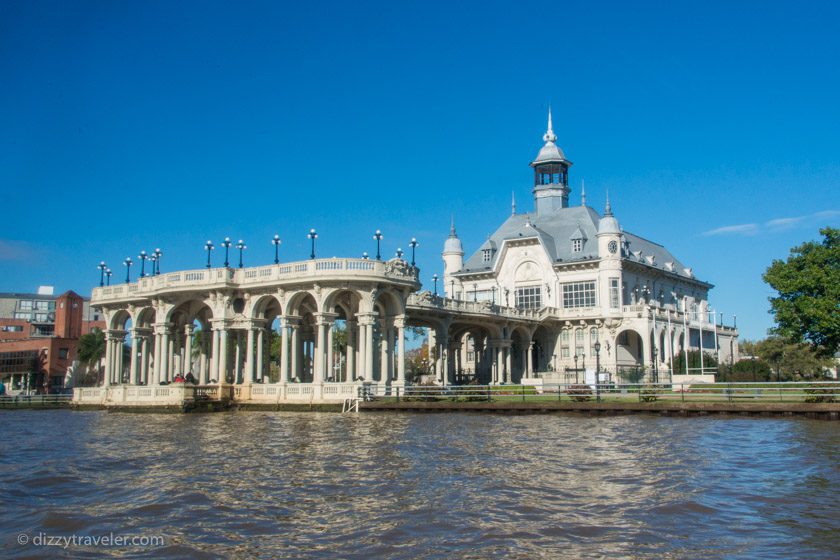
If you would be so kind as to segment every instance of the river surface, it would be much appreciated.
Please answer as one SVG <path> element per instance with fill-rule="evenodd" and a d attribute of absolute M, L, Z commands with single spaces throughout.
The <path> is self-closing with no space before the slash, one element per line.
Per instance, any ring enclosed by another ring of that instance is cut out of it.
<path fill-rule="evenodd" d="M 136 414 L 58 411 L 0 411 L 0 541 L 4 557 L 289 558 L 763 558 L 840 558 L 840 423 L 816 420 L 724 417 L 672 418 L 640 415 L 618 416 L 367 413 L 345 416 L 327 413 L 238 412 L 209 414 Z M 106 536 L 161 537 L 163 544 L 102 545 L 89 539 Z M 66 546 L 43 546 L 46 541 L 75 535 L 79 540 Z"/>

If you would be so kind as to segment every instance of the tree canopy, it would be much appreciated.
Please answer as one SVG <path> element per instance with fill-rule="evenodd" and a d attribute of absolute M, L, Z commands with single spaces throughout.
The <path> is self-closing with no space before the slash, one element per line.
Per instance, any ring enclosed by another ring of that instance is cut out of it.
<path fill-rule="evenodd" d="M 792 341 L 806 341 L 814 345 L 821 355 L 832 355 L 840 349 L 840 229 L 827 227 L 820 230 L 822 241 L 812 241 L 793 248 L 787 260 L 774 260 L 763 276 L 764 280 L 777 292 L 779 296 L 770 298 L 771 310 L 778 325 L 772 331 Z"/>

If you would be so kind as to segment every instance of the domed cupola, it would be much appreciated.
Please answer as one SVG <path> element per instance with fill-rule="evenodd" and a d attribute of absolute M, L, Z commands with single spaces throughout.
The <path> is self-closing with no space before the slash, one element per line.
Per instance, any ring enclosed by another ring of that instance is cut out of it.
<path fill-rule="evenodd" d="M 621 232 L 619 224 L 612 212 L 608 194 L 607 195 L 604 217 L 599 221 L 598 230 L 598 234 L 601 235 L 610 234 L 621 235 Z"/>
<path fill-rule="evenodd" d="M 556 209 L 568 207 L 568 201 L 570 190 L 568 186 L 568 170 L 572 163 L 566 159 L 564 153 L 555 143 L 557 138 L 553 131 L 551 112 L 549 108 L 547 132 L 542 136 L 545 143 L 540 150 L 535 160 L 530 164 L 534 171 L 534 185 L 533 192 L 535 200 L 535 207 L 537 215 L 547 214 Z"/>

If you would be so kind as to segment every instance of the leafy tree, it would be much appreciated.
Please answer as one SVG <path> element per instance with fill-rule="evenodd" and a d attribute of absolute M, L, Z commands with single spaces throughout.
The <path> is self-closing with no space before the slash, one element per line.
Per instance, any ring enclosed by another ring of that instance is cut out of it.
<path fill-rule="evenodd" d="M 106 345 L 105 334 L 100 328 L 94 328 L 92 331 L 80 337 L 78 347 L 78 357 L 80 364 L 87 370 L 85 375 L 80 380 L 80 385 L 90 384 L 94 384 L 98 383 L 101 370 L 101 362 L 106 353 Z"/>
<path fill-rule="evenodd" d="M 822 242 L 807 242 L 792 249 L 787 261 L 774 260 L 763 276 L 764 280 L 777 292 L 779 296 L 770 298 L 771 306 L 777 325 L 773 332 L 795 342 L 807 341 L 814 345 L 822 356 L 831 356 L 840 349 L 840 229 L 827 227 L 820 230 Z"/>
<path fill-rule="evenodd" d="M 688 368 L 689 372 L 700 372 L 701 365 L 700 350 L 690 350 L 688 353 Z M 686 353 L 683 351 L 674 356 L 673 371 L 674 374 L 686 374 Z M 708 352 L 703 352 L 702 367 L 705 369 L 713 369 L 717 367 L 718 363 L 715 355 Z"/>
<path fill-rule="evenodd" d="M 769 364 L 763 360 L 757 358 L 753 355 L 754 359 L 743 359 L 733 364 L 731 371 L 728 375 L 724 374 L 726 381 L 770 381 L 772 372 Z"/>

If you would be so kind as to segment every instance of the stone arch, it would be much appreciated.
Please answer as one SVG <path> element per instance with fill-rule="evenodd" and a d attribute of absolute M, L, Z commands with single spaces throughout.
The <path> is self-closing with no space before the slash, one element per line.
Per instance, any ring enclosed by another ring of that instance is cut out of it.
<path fill-rule="evenodd" d="M 455 382 L 466 383 L 476 381 L 482 384 L 489 384 L 493 379 L 493 364 L 495 360 L 494 351 L 490 341 L 501 338 L 501 329 L 495 325 L 466 322 L 452 325 L 449 330 L 448 342 L 454 343 L 453 356 L 458 353 L 456 357 L 457 363 L 450 365 L 455 374 Z"/>
<path fill-rule="evenodd" d="M 126 325 L 130 322 L 134 323 L 132 316 L 126 309 L 119 309 L 111 316 L 107 327 L 112 330 L 126 330 Z"/>
<path fill-rule="evenodd" d="M 282 303 L 275 294 L 264 294 L 251 298 L 251 304 L 247 316 L 251 319 L 267 319 L 270 315 L 272 318 L 283 314 L 283 308 Z"/>
<path fill-rule="evenodd" d="M 528 370 L 529 356 L 531 341 L 531 332 L 523 326 L 514 326 L 510 333 L 511 343 L 511 363 L 510 382 L 517 384 L 521 382 L 522 378 L 530 376 Z"/>
<path fill-rule="evenodd" d="M 560 357 L 555 358 L 556 343 L 559 333 L 558 333 L 545 324 L 539 324 L 531 336 L 533 343 L 531 350 L 532 367 L 536 371 L 553 371 L 559 367 L 558 363 Z"/>
<path fill-rule="evenodd" d="M 404 302 L 402 297 L 393 290 L 386 289 L 378 291 L 372 303 L 373 311 L 382 313 L 386 316 L 393 317 L 404 314 Z"/>
<path fill-rule="evenodd" d="M 644 368 L 644 363 L 645 355 L 643 335 L 631 328 L 626 328 L 617 333 L 614 344 L 616 355 L 616 365 L 619 369 L 626 368 Z"/>

